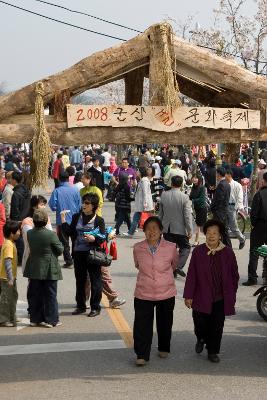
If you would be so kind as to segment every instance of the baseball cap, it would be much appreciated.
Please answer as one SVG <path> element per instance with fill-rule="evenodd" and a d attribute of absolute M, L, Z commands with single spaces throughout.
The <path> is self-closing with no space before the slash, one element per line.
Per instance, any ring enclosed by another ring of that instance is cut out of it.
<path fill-rule="evenodd" d="M 174 164 L 181 165 L 181 161 L 179 159 L 175 159 L 177 160 L 174 160 Z"/>
<path fill-rule="evenodd" d="M 156 155 L 155 160 L 158 161 L 162 160 L 162 157 L 161 156 L 157 156 Z"/>

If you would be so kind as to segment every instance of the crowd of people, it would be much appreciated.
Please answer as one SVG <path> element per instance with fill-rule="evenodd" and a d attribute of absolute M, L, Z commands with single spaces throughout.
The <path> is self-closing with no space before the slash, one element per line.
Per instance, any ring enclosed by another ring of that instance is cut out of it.
<path fill-rule="evenodd" d="M 165 358 L 169 355 L 176 292 L 175 278 L 186 278 L 184 293 L 185 305 L 192 310 L 197 341 L 195 351 L 200 354 L 206 345 L 209 361 L 218 363 L 225 316 L 234 314 L 234 307 L 239 278 L 237 262 L 232 247 L 230 232 L 239 240 L 239 250 L 245 247 L 246 236 L 239 230 L 236 211 L 245 209 L 244 188 L 248 187 L 252 177 L 253 161 L 249 147 L 245 148 L 233 164 L 227 163 L 225 153 L 218 159 L 211 150 L 201 161 L 198 153 L 191 157 L 177 148 L 140 146 L 127 152 L 118 164 L 116 152 L 107 147 L 91 146 L 81 149 L 77 145 L 73 148 L 53 148 L 51 152 L 51 167 L 48 173 L 55 183 L 49 201 L 41 195 L 32 195 L 27 185 L 28 164 L 29 156 L 22 150 L 7 148 L 1 157 L 0 184 L 1 199 L 0 208 L 0 243 L 1 249 L 0 272 L 0 325 L 6 327 L 16 326 L 16 304 L 18 296 L 16 282 L 18 266 L 22 266 L 23 276 L 28 279 L 27 297 L 30 326 L 60 327 L 57 298 L 57 282 L 63 278 L 58 258 L 62 253 L 64 260 L 63 268 L 74 268 L 76 287 L 76 306 L 72 315 L 84 314 L 90 307 L 89 317 L 100 316 L 102 292 L 108 297 L 110 307 L 117 308 L 126 302 L 113 287 L 111 273 L 104 255 L 108 250 L 108 242 L 117 236 L 132 239 L 139 227 L 143 227 L 145 240 L 134 245 L 133 257 L 138 274 L 135 292 L 134 346 L 138 365 L 143 365 L 149 360 L 153 331 L 154 307 L 156 311 L 159 356 Z M 258 284 L 257 266 L 258 258 L 255 250 L 263 244 L 267 244 L 267 152 L 263 151 L 258 164 L 257 192 L 252 201 L 250 216 L 252 226 L 248 267 L 248 280 L 242 284 L 248 286 Z M 114 202 L 114 225 L 106 227 L 102 212 L 105 198 Z M 46 209 L 47 204 L 56 215 L 56 225 L 54 231 Z M 267 266 L 265 260 L 262 275 L 263 283 L 267 285 Z M 184 269 L 191 251 L 194 246 L 187 274 Z M 200 231 L 207 237 L 205 243 L 200 244 Z M 127 226 L 127 232 L 120 232 L 124 222 Z"/>

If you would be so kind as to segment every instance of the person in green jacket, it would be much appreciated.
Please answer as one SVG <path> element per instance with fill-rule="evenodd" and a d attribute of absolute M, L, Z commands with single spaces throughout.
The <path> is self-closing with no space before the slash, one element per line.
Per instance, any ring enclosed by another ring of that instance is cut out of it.
<path fill-rule="evenodd" d="M 30 325 L 34 327 L 40 325 L 49 328 L 62 325 L 59 321 L 57 297 L 57 281 L 62 279 L 62 275 L 60 266 L 58 262 L 58 258 L 63 252 L 63 246 L 57 237 L 56 233 L 46 228 L 48 220 L 47 212 L 43 209 L 36 209 L 33 215 L 34 228 L 27 232 L 27 236 L 30 252 L 25 268 L 23 276 L 29 279 L 30 290 L 29 303 Z"/>
<path fill-rule="evenodd" d="M 201 228 L 203 227 L 207 220 L 207 214 L 206 193 L 206 189 L 204 185 L 203 186 L 203 181 L 202 177 L 198 175 L 194 175 L 192 178 L 192 182 L 193 184 L 190 195 L 190 199 L 192 202 L 195 213 L 196 230 L 195 235 L 195 241 L 193 245 L 193 247 L 197 246 L 199 243 L 199 237 Z"/>

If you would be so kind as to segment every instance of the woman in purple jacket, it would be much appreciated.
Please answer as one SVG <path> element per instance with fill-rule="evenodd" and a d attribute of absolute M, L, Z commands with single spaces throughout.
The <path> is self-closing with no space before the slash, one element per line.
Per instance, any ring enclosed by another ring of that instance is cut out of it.
<path fill-rule="evenodd" d="M 197 340 L 195 350 L 199 355 L 203 350 L 205 345 L 208 352 L 208 359 L 212 362 L 220 362 L 219 355 L 224 324 L 225 316 L 234 315 L 235 311 L 236 294 L 239 280 L 238 267 L 235 255 L 232 249 L 224 245 L 221 241 L 225 228 L 221 222 L 213 220 L 209 220 L 204 226 L 203 231 L 206 236 L 206 243 L 195 248 L 192 254 L 184 290 L 184 294 L 185 304 L 189 309 L 193 308 L 193 318 Z"/>

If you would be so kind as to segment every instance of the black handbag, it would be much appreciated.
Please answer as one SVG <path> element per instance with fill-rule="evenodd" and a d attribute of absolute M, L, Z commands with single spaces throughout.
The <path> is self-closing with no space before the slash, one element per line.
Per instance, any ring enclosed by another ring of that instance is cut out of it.
<path fill-rule="evenodd" d="M 99 266 L 110 266 L 112 261 L 113 257 L 101 251 L 95 249 L 91 249 L 88 253 L 87 260 L 88 264 L 93 264 Z"/>

